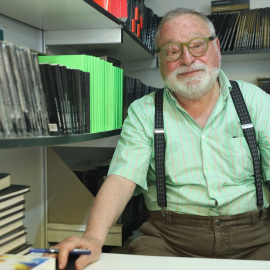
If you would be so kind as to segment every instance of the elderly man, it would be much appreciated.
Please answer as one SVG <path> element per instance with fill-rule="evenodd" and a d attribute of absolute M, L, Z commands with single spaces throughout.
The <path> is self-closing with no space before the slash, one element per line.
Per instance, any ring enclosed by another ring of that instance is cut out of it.
<path fill-rule="evenodd" d="M 220 69 L 221 56 L 219 42 L 212 24 L 207 17 L 197 11 L 180 8 L 166 13 L 159 25 L 156 35 L 156 49 L 160 63 L 160 72 L 165 84 L 163 95 L 163 108 L 164 134 L 166 145 L 164 157 L 167 207 L 161 209 L 157 199 L 156 170 L 154 140 L 155 118 L 155 93 L 151 93 L 136 101 L 130 106 L 110 168 L 107 179 L 98 194 L 91 212 L 85 233 L 82 237 L 72 237 L 65 239 L 55 247 L 60 248 L 59 259 L 60 268 L 65 266 L 69 251 L 75 248 L 86 248 L 92 251 L 91 256 L 81 256 L 76 262 L 76 270 L 80 269 L 99 258 L 102 246 L 110 228 L 115 222 L 132 196 L 143 192 L 150 217 L 141 227 L 143 235 L 134 240 L 129 248 L 131 254 L 143 254 L 148 255 L 248 259 L 270 259 L 270 227 L 268 211 L 269 192 L 266 181 L 270 179 L 270 123 L 269 118 L 270 96 L 255 86 L 241 81 L 237 81 L 250 114 L 255 130 L 257 143 L 260 153 L 262 193 L 262 205 L 257 205 L 256 190 L 252 157 L 243 133 L 231 95 L 231 83 Z"/>

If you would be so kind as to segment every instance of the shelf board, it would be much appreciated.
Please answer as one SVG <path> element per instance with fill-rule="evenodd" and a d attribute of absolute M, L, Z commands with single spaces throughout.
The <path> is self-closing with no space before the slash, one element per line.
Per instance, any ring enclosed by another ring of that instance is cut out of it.
<path fill-rule="evenodd" d="M 97 29 L 65 31 L 48 31 L 46 37 L 46 45 L 49 46 L 49 50 L 53 52 L 65 49 L 72 48 L 71 52 L 75 50 L 82 54 L 98 56 L 108 56 L 118 60 L 123 63 L 137 60 L 154 59 L 154 53 L 142 44 L 141 40 L 128 30 L 128 29 L 124 27 L 122 28 L 111 28 Z M 72 34 L 76 32 L 76 37 Z"/>
<path fill-rule="evenodd" d="M 81 53 L 99 56 L 107 55 L 123 62 L 144 59 L 153 57 L 154 53 L 145 46 L 139 38 L 123 25 L 123 22 L 102 8 L 92 0 L 23 0 L 0 0 L 0 10 L 1 14 L 5 15 L 17 20 L 45 31 L 45 44 L 52 48 L 55 47 L 71 47 Z M 106 29 L 108 33 L 109 38 L 105 41 L 98 42 L 99 36 L 98 30 Z M 91 40 L 80 43 L 80 38 L 75 34 L 80 32 L 84 35 L 80 36 L 85 40 L 94 30 L 96 33 Z M 112 32 L 121 31 L 121 37 L 119 40 L 119 35 L 110 35 L 109 29 Z M 85 33 L 89 30 L 89 35 Z M 51 38 L 56 36 L 58 39 Z"/>
<path fill-rule="evenodd" d="M 270 49 L 257 49 L 255 50 L 245 50 L 225 51 L 221 51 L 222 59 L 222 61 L 230 62 L 231 61 L 256 61 L 265 60 L 269 61 L 270 59 Z"/>
<path fill-rule="evenodd" d="M 111 15 L 107 14 L 106 16 L 95 8 L 94 9 L 94 4 L 89 6 L 88 2 L 92 2 L 94 1 L 74 0 L 23 0 L 25 1 L 17 0 L 0 0 L 0 12 L 5 15 L 45 31 L 56 30 L 72 30 L 79 29 L 102 28 L 114 27 L 120 23 Z M 104 10 L 100 6 L 100 11 Z"/>
<path fill-rule="evenodd" d="M 73 143 L 85 142 L 91 140 L 95 140 L 103 138 L 105 138 L 113 136 L 118 135 L 121 133 L 121 129 L 117 129 L 115 130 L 107 131 L 103 132 L 88 134 L 77 135 L 63 136 L 51 136 L 43 137 L 21 138 L 4 138 L 0 139 L 0 149 L 12 148 L 33 147 L 40 146 L 44 146 L 59 145 Z"/>

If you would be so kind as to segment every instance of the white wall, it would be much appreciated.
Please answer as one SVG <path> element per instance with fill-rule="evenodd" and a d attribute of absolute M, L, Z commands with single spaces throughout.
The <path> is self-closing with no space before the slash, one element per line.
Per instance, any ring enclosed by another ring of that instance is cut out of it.
<path fill-rule="evenodd" d="M 31 26 L 17 21 L 1 14 L 0 15 L 0 29 L 3 30 L 4 34 L 4 39 L 13 43 L 17 45 L 18 46 L 25 46 L 30 48 L 31 49 L 41 52 L 45 52 L 45 47 L 43 44 L 43 31 Z M 29 16 L 31 16 L 30 13 Z"/>

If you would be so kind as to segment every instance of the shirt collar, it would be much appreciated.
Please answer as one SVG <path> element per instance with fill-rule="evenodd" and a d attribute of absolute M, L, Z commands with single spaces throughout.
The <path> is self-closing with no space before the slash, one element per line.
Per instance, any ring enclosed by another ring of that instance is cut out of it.
<path fill-rule="evenodd" d="M 218 78 L 219 79 L 220 87 L 220 93 L 223 97 L 225 101 L 226 100 L 230 94 L 230 92 L 232 87 L 229 80 L 222 70 L 220 70 Z"/>

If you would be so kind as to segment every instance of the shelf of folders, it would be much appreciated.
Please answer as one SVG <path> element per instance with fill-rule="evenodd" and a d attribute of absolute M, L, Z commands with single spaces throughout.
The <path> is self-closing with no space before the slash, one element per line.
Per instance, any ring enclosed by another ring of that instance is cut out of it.
<path fill-rule="evenodd" d="M 232 12 L 217 13 L 213 13 L 208 17 L 213 23 L 215 27 L 217 35 L 220 41 L 220 47 L 221 51 L 225 51 L 256 50 L 266 49 L 270 48 L 270 37 L 269 33 L 270 21 L 270 6 L 265 8 L 260 8 L 248 10 L 244 10 Z"/>
<path fill-rule="evenodd" d="M 42 87 L 40 73 L 38 72 L 39 66 L 37 55 L 32 53 L 28 48 L 18 47 L 10 43 L 1 40 L 0 45 L 0 137 L 18 137 L 39 136 L 44 136 L 49 135 L 48 120 L 48 114 L 44 94 Z"/>
<path fill-rule="evenodd" d="M 82 55 L 78 56 L 44 56 L 40 57 L 28 48 L 17 46 L 9 42 L 1 41 L 0 46 L 0 137 L 4 138 L 23 137 L 30 137 L 92 133 L 118 129 L 122 126 L 123 74 L 123 70 L 115 67 L 110 63 L 95 57 Z"/>
<path fill-rule="evenodd" d="M 52 108 L 48 107 L 48 111 L 51 111 L 51 117 L 55 117 L 54 122 L 58 121 L 59 125 L 65 127 L 61 130 L 67 135 L 74 134 L 93 133 L 116 129 L 122 127 L 123 74 L 123 70 L 106 61 L 102 60 L 98 57 L 86 55 L 52 55 L 50 56 L 38 56 L 41 74 L 45 96 L 50 100 L 49 105 L 53 105 L 56 98 L 57 103 Z M 60 115 L 55 113 L 56 108 L 60 109 L 62 118 L 58 119 Z"/>

